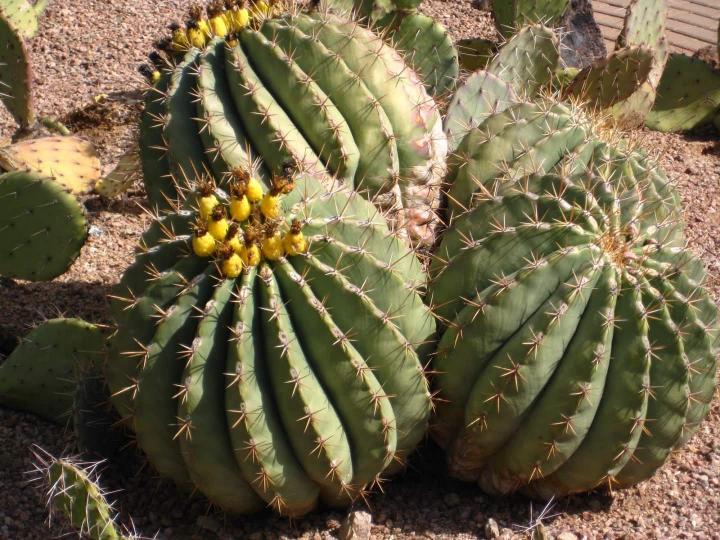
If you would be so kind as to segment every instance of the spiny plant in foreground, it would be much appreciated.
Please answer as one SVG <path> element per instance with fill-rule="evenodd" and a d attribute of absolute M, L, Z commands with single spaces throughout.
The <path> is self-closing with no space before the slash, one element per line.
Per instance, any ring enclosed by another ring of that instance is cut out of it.
<path fill-rule="evenodd" d="M 347 505 L 401 466 L 405 457 L 425 435 L 431 403 L 423 366 L 416 349 L 434 334 L 435 324 L 417 292 L 425 280 L 420 263 L 372 204 L 340 183 L 333 186 L 301 173 L 275 180 L 276 191 L 255 192 L 248 174 L 235 173 L 226 193 L 205 183 L 195 186 L 184 208 L 161 218 L 145 233 L 137 259 L 114 290 L 111 306 L 118 330 L 112 339 L 106 373 L 116 407 L 155 469 L 184 489 L 201 491 L 213 504 L 231 513 L 249 513 L 266 505 L 287 516 L 301 516 L 321 503 L 332 506 Z"/>
<path fill-rule="evenodd" d="M 56 458 L 35 445 L 32 450 L 34 461 L 31 481 L 39 483 L 44 488 L 51 519 L 56 514 L 61 514 L 80 534 L 93 540 L 132 540 L 139 538 L 133 533 L 127 532 L 123 534 L 112 506 L 107 499 L 107 494 L 98 483 L 98 468 L 103 462 L 86 463 L 74 458 Z"/>
<path fill-rule="evenodd" d="M 587 142 L 555 167 L 539 174 L 476 175 L 472 204 L 457 212 L 435 255 L 428 292 L 430 304 L 444 325 L 433 365 L 440 400 L 433 424 L 433 436 L 447 451 L 451 475 L 476 482 L 488 493 L 508 493 L 518 490 L 546 498 L 594 489 L 630 486 L 650 477 L 672 452 L 690 438 L 708 412 L 714 391 L 719 335 L 717 308 L 705 289 L 703 265 L 683 245 L 672 198 L 637 156 L 599 142 Z M 482 155 L 493 155 L 489 149 L 475 151 L 474 170 L 483 170 Z M 507 124 L 508 133 L 519 128 L 518 121 Z M 478 146 L 499 143 L 495 136 Z"/>
<path fill-rule="evenodd" d="M 384 42 L 380 36 L 354 22 L 316 11 L 310 14 L 290 13 L 277 17 L 252 18 L 250 26 L 229 34 L 216 33 L 201 49 L 194 46 L 183 52 L 174 51 L 171 42 L 163 53 L 154 55 L 157 80 L 148 93 L 140 128 L 140 151 L 145 185 L 151 205 L 163 209 L 176 199 L 186 180 L 210 172 L 221 189 L 230 180 L 232 170 L 239 167 L 249 171 L 268 189 L 272 178 L 288 160 L 304 172 L 323 178 L 331 185 L 337 178 L 373 200 L 389 214 L 398 229 L 407 230 L 411 237 L 427 244 L 433 242 L 440 183 L 444 169 L 446 145 L 438 110 L 419 77 L 409 69 L 398 52 Z"/>

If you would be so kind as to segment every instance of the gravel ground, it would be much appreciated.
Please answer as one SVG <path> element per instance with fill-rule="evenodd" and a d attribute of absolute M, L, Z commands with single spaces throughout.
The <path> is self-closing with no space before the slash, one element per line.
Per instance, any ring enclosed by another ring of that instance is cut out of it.
<path fill-rule="evenodd" d="M 374 538 L 482 538 L 489 517 L 519 536 L 541 516 L 549 534 L 571 533 L 586 538 L 720 538 L 720 407 L 717 402 L 696 437 L 646 484 L 614 494 L 593 494 L 562 499 L 544 510 L 523 497 L 489 499 L 472 486 L 444 478 L 440 452 L 429 442 L 416 456 L 407 475 L 387 484 L 385 496 L 370 499 Z M 130 144 L 137 116 L 140 81 L 136 70 L 167 23 L 182 16 L 189 2 L 177 0 L 53 0 L 42 22 L 40 35 L 31 42 L 35 65 L 37 109 L 43 114 L 59 116 L 96 144 L 108 169 Z M 124 199 L 107 205 L 92 197 L 86 201 L 92 227 L 90 240 L 69 273 L 50 283 L 33 284 L 0 282 L 0 355 L 7 353 L 32 324 L 60 313 L 106 323 L 105 293 L 132 259 L 133 245 L 150 220 L 139 207 L 143 193 L 135 190 Z M 137 528 L 143 535 L 171 539 L 204 538 L 297 538 L 320 539 L 336 537 L 345 513 L 325 511 L 295 523 L 269 514 L 232 520 L 207 508 L 203 500 L 189 500 L 153 475 L 130 450 L 102 476 L 109 490 L 120 490 L 114 497 L 125 521 L 132 517 Z M 658 158 L 680 190 L 684 201 L 691 247 L 704 259 L 709 269 L 709 285 L 717 301 L 720 296 L 720 137 L 710 132 L 691 137 L 642 132 L 634 133 Z M 58 455 L 71 447 L 72 439 L 64 429 L 13 411 L 0 409 L 0 540 L 48 539 L 69 533 L 61 522 L 49 525 L 40 490 L 27 485 L 31 465 L 29 448 L 34 442 Z M 488 17 L 467 1 L 426 0 L 424 10 L 442 20 L 457 38 L 480 35 L 491 38 L 494 31 Z M 0 110 L 0 138 L 12 134 L 11 120 Z"/>

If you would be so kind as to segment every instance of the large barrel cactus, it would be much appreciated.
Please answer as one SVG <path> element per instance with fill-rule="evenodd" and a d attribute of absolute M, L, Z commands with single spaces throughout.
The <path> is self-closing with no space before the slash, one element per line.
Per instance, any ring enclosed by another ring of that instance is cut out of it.
<path fill-rule="evenodd" d="M 162 66 L 148 95 L 141 125 L 141 152 L 144 180 L 152 206 L 167 208 L 167 199 L 175 199 L 185 180 L 205 171 L 211 171 L 221 187 L 234 167 L 250 168 L 265 183 L 289 161 L 310 174 L 343 180 L 390 212 L 391 218 L 415 239 L 431 243 L 446 150 L 446 143 L 438 110 L 419 77 L 409 69 L 398 52 L 384 42 L 380 36 L 354 22 L 315 13 L 250 19 L 250 26 L 209 24 L 203 19 L 192 21 L 186 37 L 181 33 L 169 46 L 171 63 Z M 200 39 L 192 33 L 198 24 L 216 29 Z"/>
<path fill-rule="evenodd" d="M 229 184 L 229 198 L 206 183 L 198 186 L 197 211 L 181 211 L 156 222 L 143 237 L 143 247 L 115 290 L 112 306 L 118 329 L 112 341 L 107 373 L 115 405 L 135 432 L 138 443 L 157 470 L 188 490 L 197 489 L 224 510 L 243 514 L 268 505 L 288 516 L 304 515 L 318 504 L 341 505 L 364 493 L 382 474 L 394 471 L 425 434 L 431 403 L 423 368 L 415 348 L 433 334 L 436 325 L 416 290 L 425 280 L 419 261 L 371 204 L 355 192 L 301 175 L 295 182 L 275 176 L 272 191 L 261 194 L 257 180 L 236 172 Z"/>
<path fill-rule="evenodd" d="M 497 125 L 492 137 L 472 132 L 463 144 L 466 155 L 474 155 L 453 178 L 466 184 L 457 194 L 467 210 L 456 212 L 431 268 L 430 301 L 444 325 L 434 365 L 440 399 L 433 434 L 447 452 L 452 475 L 477 482 L 489 493 L 507 493 L 520 489 L 543 498 L 604 487 L 629 486 L 647 478 L 694 432 L 707 413 L 714 391 L 718 349 L 718 311 L 703 286 L 703 265 L 683 247 L 675 195 L 650 163 L 634 152 L 624 152 L 587 139 L 558 163 L 553 152 L 566 145 L 572 129 L 548 114 L 542 136 L 533 136 L 533 122 L 522 121 L 516 111 L 513 123 L 500 131 L 496 120 L 505 112 L 485 122 Z M 535 163 L 536 174 L 525 175 L 511 157 Z M 522 126 L 524 135 L 516 153 L 508 137 Z M 498 169 L 499 161 L 503 155 L 511 162 Z M 576 134 L 583 140 L 582 129 L 575 125 Z"/>

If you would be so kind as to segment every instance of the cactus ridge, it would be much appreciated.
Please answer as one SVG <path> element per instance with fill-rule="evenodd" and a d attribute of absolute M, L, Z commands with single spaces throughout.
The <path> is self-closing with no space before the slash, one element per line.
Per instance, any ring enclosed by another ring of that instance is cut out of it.
<path fill-rule="evenodd" d="M 384 219 L 369 201 L 337 184 L 330 191 L 318 180 L 300 173 L 295 180 L 295 188 L 280 199 L 286 220 L 297 221 L 309 245 L 307 252 L 248 264 L 235 279 L 225 274 L 221 247 L 215 260 L 193 254 L 195 211 L 180 211 L 157 220 L 144 235 L 136 259 L 112 294 L 111 309 L 119 329 L 111 342 L 106 374 L 115 406 L 135 433 L 139 444 L 158 471 L 186 489 L 196 488 L 221 508 L 234 513 L 250 513 L 266 505 L 289 517 L 305 514 L 321 503 L 333 506 L 349 504 L 380 479 L 380 475 L 397 467 L 424 436 L 430 410 L 430 394 L 416 348 L 434 332 L 434 322 L 416 291 L 424 281 L 422 268 L 398 235 L 390 232 Z M 246 242 L 255 218 L 243 225 Z M 220 206 L 225 194 L 216 191 Z"/>
<path fill-rule="evenodd" d="M 52 319 L 42 323 L 23 338 L 20 344 L 0 366 L 0 404 L 30 412 L 52 421 L 62 423 L 67 421 L 72 410 L 76 381 L 95 363 L 99 363 L 104 353 L 104 343 L 102 334 L 96 326 L 77 319 Z"/>
<path fill-rule="evenodd" d="M 18 123 L 22 126 L 29 126 L 34 119 L 33 101 L 31 92 L 33 75 L 30 65 L 29 53 L 22 37 L 9 19 L 8 20 L 0 10 L 0 68 L 0 99 Z"/>
<path fill-rule="evenodd" d="M 419 74 L 424 82 L 428 92 L 432 96 L 439 96 L 447 94 L 454 89 L 459 73 L 458 53 L 446 28 L 432 18 L 416 12 L 410 13 L 401 12 L 391 14 L 376 23 L 390 39 L 396 49 L 402 53 L 405 59 L 415 72 Z"/>
<path fill-rule="evenodd" d="M 18 142 L 0 149 L 0 168 L 7 170 L 27 170 L 52 179 L 70 193 L 77 195 L 87 194 L 93 189 L 101 174 L 100 160 L 92 144 L 81 138 L 69 136 L 57 136 L 55 137 L 46 137 Z"/>
<path fill-rule="evenodd" d="M 520 489 L 545 498 L 593 489 L 631 485 L 651 476 L 672 450 L 687 439 L 707 412 L 717 361 L 718 310 L 702 286 L 702 265 L 678 243 L 676 200 L 640 154 L 614 151 L 602 143 L 577 151 L 590 156 L 588 166 L 573 170 L 577 163 L 562 168 L 563 174 L 520 176 L 487 180 L 473 207 L 455 219 L 442 242 L 431 267 L 430 298 L 434 311 L 446 323 L 434 362 L 441 400 L 434 429 L 436 439 L 447 449 L 451 473 L 460 478 L 476 481 L 489 493 L 507 493 Z"/>
<path fill-rule="evenodd" d="M 720 73 L 701 60 L 680 54 L 671 54 L 668 61 L 658 88 L 658 97 L 646 120 L 646 124 L 650 129 L 666 132 L 686 131 L 710 123 L 720 109 Z"/>
<path fill-rule="evenodd" d="M 33 173 L 18 171 L 0 175 L 0 275 L 34 281 L 50 280 L 64 272 L 78 255 L 87 235 L 87 225 L 82 205 L 53 180 Z"/>
<path fill-rule="evenodd" d="M 437 107 L 416 75 L 397 52 L 369 30 L 326 14 L 312 13 L 268 17 L 229 35 L 208 39 L 199 50 L 173 42 L 177 64 L 157 68 L 151 79 L 156 82 L 147 95 L 140 133 L 141 160 L 150 203 L 161 210 L 172 207 L 184 186 L 201 175 L 211 174 L 219 187 L 226 185 L 234 167 L 249 170 L 269 187 L 270 177 L 288 164 L 317 177 L 340 178 L 378 203 L 384 211 L 393 210 L 397 226 L 409 230 L 413 238 L 429 242 L 437 219 L 434 213 L 439 201 L 439 185 L 444 169 L 446 143 Z"/>
<path fill-rule="evenodd" d="M 455 151 L 469 131 L 482 125 L 487 118 L 503 111 L 513 104 L 519 101 L 511 86 L 494 75 L 484 71 L 477 71 L 468 77 L 462 86 L 458 88 L 449 106 L 444 122 L 444 127 L 448 140 L 449 151 Z"/>

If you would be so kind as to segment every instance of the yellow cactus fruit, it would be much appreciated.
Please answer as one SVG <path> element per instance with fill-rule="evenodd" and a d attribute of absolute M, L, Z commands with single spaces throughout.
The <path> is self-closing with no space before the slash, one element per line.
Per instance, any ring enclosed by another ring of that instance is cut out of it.
<path fill-rule="evenodd" d="M 246 195 L 247 185 L 240 182 L 233 182 L 230 186 L 230 215 L 233 220 L 240 222 L 246 221 L 249 217 L 252 211 L 252 207 Z"/>
<path fill-rule="evenodd" d="M 294 219 L 288 232 L 283 239 L 283 246 L 285 251 L 288 256 L 291 256 L 305 253 L 308 248 L 308 243 L 301 230 L 301 224 L 299 220 Z"/>
<path fill-rule="evenodd" d="M 240 226 L 236 223 L 231 223 L 228 229 L 228 232 L 225 238 L 225 243 L 232 248 L 233 252 L 240 253 L 242 246 L 239 234 Z"/>
<path fill-rule="evenodd" d="M 270 5 L 264 0 L 256 0 L 253 4 L 252 8 L 252 12 L 253 16 L 267 16 L 270 11 Z"/>
<path fill-rule="evenodd" d="M 280 214 L 280 197 L 271 193 L 267 193 L 262 199 L 261 205 L 260 205 L 262 214 L 268 219 L 273 220 L 277 219 Z"/>
<path fill-rule="evenodd" d="M 193 252 L 200 257 L 209 257 L 214 253 L 216 245 L 216 239 L 203 227 L 197 227 L 195 230 L 192 241 Z"/>
<path fill-rule="evenodd" d="M 233 279 L 238 277 L 242 272 L 244 265 L 243 261 L 241 257 L 235 253 L 234 253 L 227 258 L 222 260 L 221 265 L 221 271 L 224 276 L 229 279 Z"/>
<path fill-rule="evenodd" d="M 228 34 L 229 30 L 227 23 L 226 24 L 224 5 L 222 0 L 217 0 L 209 3 L 207 10 L 209 19 L 208 23 L 211 31 L 215 36 L 224 37 Z"/>
<path fill-rule="evenodd" d="M 184 29 L 177 23 L 172 23 L 169 27 L 172 33 L 171 44 L 173 50 L 180 51 L 184 51 L 188 50 L 191 46 L 186 33 Z"/>
<path fill-rule="evenodd" d="M 226 238 L 230 225 L 226 217 L 226 213 L 225 208 L 218 204 L 214 209 L 207 223 L 207 231 L 218 241 L 222 241 Z"/>
<path fill-rule="evenodd" d="M 233 11 L 233 21 L 235 26 L 238 31 L 248 26 L 250 21 L 250 13 L 248 9 L 243 7 L 241 7 Z"/>
<path fill-rule="evenodd" d="M 199 184 L 198 190 L 200 197 L 198 201 L 198 210 L 202 220 L 208 220 L 216 206 L 218 205 L 218 200 L 214 193 L 215 189 L 214 183 L 210 180 L 202 180 Z"/>
<path fill-rule="evenodd" d="M 252 266 L 256 266 L 260 263 L 261 257 L 261 252 L 256 243 L 247 243 L 241 247 L 240 256 L 244 264 L 250 267 Z"/>
<path fill-rule="evenodd" d="M 273 234 L 266 237 L 262 244 L 262 254 L 267 260 L 274 261 L 278 260 L 284 256 L 284 251 L 282 238 L 279 232 L 274 232 Z"/>
<path fill-rule="evenodd" d="M 198 22 L 194 21 L 190 21 L 187 26 L 187 38 L 189 42 L 192 46 L 200 49 L 204 48 L 207 41 L 207 37 L 205 33 L 199 26 Z"/>
<path fill-rule="evenodd" d="M 262 184 L 255 178 L 250 178 L 247 185 L 247 189 L 246 194 L 248 198 L 251 203 L 256 203 L 262 200 L 263 194 Z"/>

